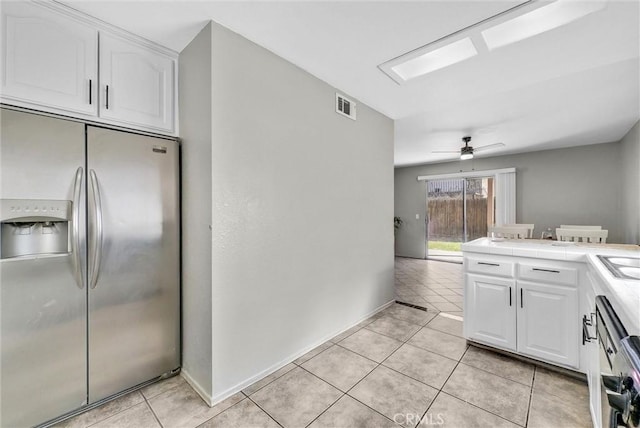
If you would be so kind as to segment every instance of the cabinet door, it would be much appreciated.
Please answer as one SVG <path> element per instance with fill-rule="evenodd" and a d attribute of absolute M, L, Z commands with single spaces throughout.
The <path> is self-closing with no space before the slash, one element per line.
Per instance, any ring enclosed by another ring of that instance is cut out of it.
<path fill-rule="evenodd" d="M 516 314 L 515 281 L 506 279 L 472 274 L 466 274 L 466 281 L 464 329 L 467 338 L 509 350 L 516 350 Z"/>
<path fill-rule="evenodd" d="M 27 2 L 15 2 L 11 1 L 2 3 L 1 29 L 0 33 L 4 65 L 1 69 L 1 93 L 3 102 L 31 107 L 43 107 L 96 116 L 97 112 L 97 51 L 98 35 L 96 30 L 71 18 L 42 6 Z"/>
<path fill-rule="evenodd" d="M 588 321 L 581 327 L 587 331 L 583 332 L 594 339 L 585 338 L 584 342 L 581 342 L 580 357 L 584 362 L 589 387 L 590 405 L 590 410 L 595 427 L 601 427 L 601 390 L 600 351 L 599 344 L 596 335 L 595 314 L 596 280 L 591 273 L 587 271 L 584 294 L 584 304 L 580 312 L 580 316 L 586 316 Z"/>
<path fill-rule="evenodd" d="M 581 334 L 579 323 L 577 290 L 574 288 L 530 282 L 518 281 L 518 352 L 550 362 L 578 368 L 578 351 Z"/>
<path fill-rule="evenodd" d="M 128 125 L 138 126 L 163 131 L 173 131 L 174 113 L 173 107 L 174 103 L 174 70 L 175 62 L 172 58 L 117 37 L 100 33 L 100 74 L 101 86 L 100 117 Z"/>

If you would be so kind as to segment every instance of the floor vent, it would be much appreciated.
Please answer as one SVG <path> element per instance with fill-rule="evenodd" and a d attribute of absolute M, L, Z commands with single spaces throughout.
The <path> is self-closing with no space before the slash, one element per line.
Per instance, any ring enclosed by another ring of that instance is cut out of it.
<path fill-rule="evenodd" d="M 336 112 L 353 120 L 356 120 L 356 103 L 340 94 L 336 93 Z"/>
<path fill-rule="evenodd" d="M 395 299 L 395 303 L 406 306 L 421 310 L 426 312 L 428 309 L 422 306 L 420 306 L 404 302 L 396 300 Z"/>

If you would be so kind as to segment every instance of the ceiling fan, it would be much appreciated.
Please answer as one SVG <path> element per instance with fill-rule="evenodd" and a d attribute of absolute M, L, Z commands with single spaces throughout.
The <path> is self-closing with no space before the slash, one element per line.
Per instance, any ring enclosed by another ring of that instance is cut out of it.
<path fill-rule="evenodd" d="M 496 143 L 478 147 L 475 148 L 469 145 L 471 140 L 471 136 L 465 136 L 461 138 L 465 145 L 458 150 L 440 150 L 432 151 L 432 153 L 460 153 L 460 159 L 462 160 L 473 159 L 474 152 L 478 152 L 492 149 L 495 148 L 502 147 L 505 145 L 502 143 Z"/>

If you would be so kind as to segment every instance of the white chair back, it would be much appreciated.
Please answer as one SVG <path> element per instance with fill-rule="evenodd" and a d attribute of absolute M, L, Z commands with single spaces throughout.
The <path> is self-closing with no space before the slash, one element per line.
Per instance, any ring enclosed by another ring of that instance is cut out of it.
<path fill-rule="evenodd" d="M 608 236 L 608 230 L 587 229 L 557 228 L 556 233 L 557 239 L 560 241 L 565 241 L 597 243 L 605 243 Z"/>
<path fill-rule="evenodd" d="M 515 228 L 527 228 L 528 231 L 527 238 L 533 238 L 534 224 L 505 224 L 500 227 Z"/>
<path fill-rule="evenodd" d="M 602 230 L 602 226 L 593 225 L 595 226 L 585 225 L 561 225 L 560 228 L 563 229 L 570 229 L 591 230 Z"/>
<path fill-rule="evenodd" d="M 529 232 L 527 227 L 517 227 L 495 226 L 490 226 L 488 229 L 488 236 L 496 238 L 519 239 L 524 239 L 528 237 Z"/>

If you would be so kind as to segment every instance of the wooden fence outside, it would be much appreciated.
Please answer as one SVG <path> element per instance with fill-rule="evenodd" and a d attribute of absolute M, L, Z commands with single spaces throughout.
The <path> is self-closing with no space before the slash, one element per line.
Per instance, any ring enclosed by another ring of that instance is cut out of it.
<path fill-rule="evenodd" d="M 435 198 L 429 199 L 428 206 L 429 219 L 428 228 L 428 239 L 432 241 L 460 242 L 464 241 L 464 217 L 463 213 L 464 207 L 462 198 Z M 487 198 L 478 198 L 476 199 L 467 199 L 467 233 L 469 241 L 475 239 L 487 236 L 488 229 L 487 222 Z"/>

